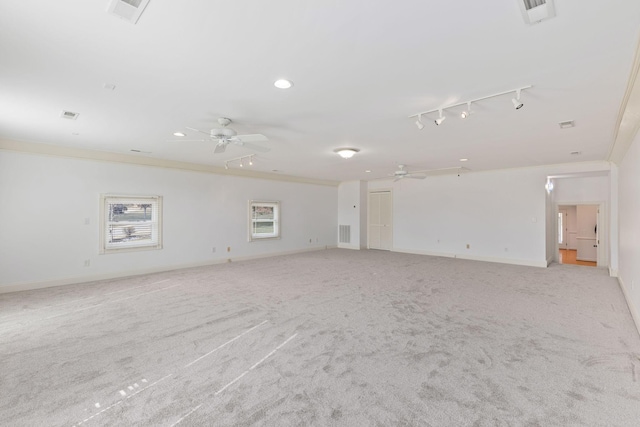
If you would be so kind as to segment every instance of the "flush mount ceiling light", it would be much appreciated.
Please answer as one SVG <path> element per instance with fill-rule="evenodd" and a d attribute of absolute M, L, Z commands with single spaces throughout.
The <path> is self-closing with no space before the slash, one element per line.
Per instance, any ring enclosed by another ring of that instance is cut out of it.
<path fill-rule="evenodd" d="M 517 89 L 516 92 L 516 98 L 512 98 L 512 102 L 514 106 L 515 109 L 517 110 L 523 107 L 524 104 L 520 101 L 521 89 Z"/>
<path fill-rule="evenodd" d="M 438 112 L 439 116 L 435 121 L 436 125 L 440 125 L 446 117 L 442 114 L 445 110 L 465 105 L 467 106 L 467 110 L 461 113 L 460 117 L 464 119 L 468 117 L 471 113 L 471 104 L 480 101 L 495 97 L 513 93 L 516 92 L 516 98 L 511 99 L 516 109 L 520 109 L 524 106 L 520 99 L 521 92 L 532 87 L 533 86 L 529 85 L 489 95 L 482 97 L 453 104 L 430 110 L 417 113 L 410 115 L 409 118 L 418 118 L 416 125 L 419 129 L 423 129 L 417 124 L 422 122 L 421 121 L 422 116 L 433 113 Z"/>
<path fill-rule="evenodd" d="M 186 136 L 186 134 L 182 132 L 174 132 L 173 135 L 177 137 L 182 137 Z"/>
<path fill-rule="evenodd" d="M 293 85 L 294 84 L 290 81 L 286 79 L 279 79 L 274 82 L 274 86 L 280 89 L 288 89 L 292 87 Z"/>
<path fill-rule="evenodd" d="M 354 148 L 343 147 L 345 148 L 339 148 L 334 150 L 334 152 L 341 156 L 342 158 L 347 159 L 348 159 L 352 157 L 361 150 Z"/>
<path fill-rule="evenodd" d="M 424 127 L 424 125 L 421 120 L 422 116 L 420 115 L 418 115 L 418 118 L 415 123 L 419 130 L 422 130 Z"/>

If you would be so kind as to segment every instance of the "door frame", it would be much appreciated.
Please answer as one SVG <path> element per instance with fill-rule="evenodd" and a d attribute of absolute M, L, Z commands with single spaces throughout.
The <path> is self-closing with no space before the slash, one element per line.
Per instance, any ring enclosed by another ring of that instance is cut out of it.
<path fill-rule="evenodd" d="M 559 206 L 567 206 L 594 205 L 598 207 L 597 222 L 597 246 L 597 267 L 607 268 L 610 266 L 609 249 L 610 240 L 609 235 L 608 205 L 606 201 L 579 202 L 571 201 L 556 201 L 554 204 L 554 226 L 556 231 L 554 241 L 555 252 L 554 255 L 554 261 L 559 264 L 559 246 L 557 237 L 558 221 L 557 217 L 560 210 Z"/>
<path fill-rule="evenodd" d="M 391 207 L 391 247 L 388 251 L 393 251 L 393 190 L 392 186 L 387 188 L 378 188 L 369 190 L 367 196 L 367 249 L 371 249 L 370 246 L 371 232 L 370 234 L 371 219 L 370 204 L 371 198 L 371 194 L 376 193 L 389 193 L 390 197 Z"/>

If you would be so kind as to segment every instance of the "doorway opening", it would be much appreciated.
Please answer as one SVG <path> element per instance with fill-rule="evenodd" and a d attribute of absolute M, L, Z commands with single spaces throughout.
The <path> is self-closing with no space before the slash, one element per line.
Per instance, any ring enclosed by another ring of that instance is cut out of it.
<path fill-rule="evenodd" d="M 598 233 L 599 215 L 599 205 L 559 205 L 557 215 L 557 232 L 558 262 L 562 264 L 570 264 L 597 267 L 599 260 L 599 237 Z"/>

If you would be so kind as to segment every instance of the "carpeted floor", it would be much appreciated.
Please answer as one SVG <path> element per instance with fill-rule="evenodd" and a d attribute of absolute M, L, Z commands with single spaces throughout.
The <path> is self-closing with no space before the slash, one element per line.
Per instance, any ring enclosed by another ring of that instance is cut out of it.
<path fill-rule="evenodd" d="M 0 295 L 0 424 L 8 426 L 175 426 L 308 426 L 636 426 L 640 424 L 640 340 L 616 280 L 600 269 L 558 264 L 544 269 L 385 252 L 336 249 L 78 285 Z"/>

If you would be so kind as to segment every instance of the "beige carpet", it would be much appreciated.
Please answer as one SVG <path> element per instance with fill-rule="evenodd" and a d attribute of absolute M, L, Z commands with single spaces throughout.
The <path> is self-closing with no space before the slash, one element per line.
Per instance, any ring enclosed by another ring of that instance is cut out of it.
<path fill-rule="evenodd" d="M 640 424 L 640 340 L 615 279 L 609 278 L 604 270 L 559 264 L 543 269 L 384 252 L 336 249 L 21 293 L 0 295 L 0 424 L 10 426 L 130 426 L 246 426 L 250 425 L 281 426 L 636 426 Z"/>

